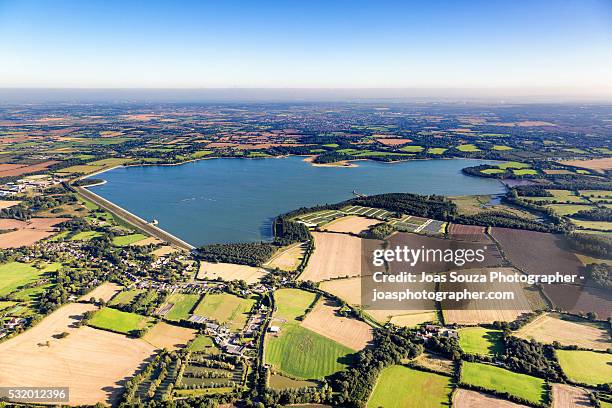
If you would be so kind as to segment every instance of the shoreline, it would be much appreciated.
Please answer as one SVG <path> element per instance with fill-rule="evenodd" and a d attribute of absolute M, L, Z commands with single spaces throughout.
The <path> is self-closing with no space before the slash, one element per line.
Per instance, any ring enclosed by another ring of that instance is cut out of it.
<path fill-rule="evenodd" d="M 84 187 L 73 186 L 77 192 L 85 198 L 91 201 L 120 218 L 151 236 L 174 246 L 190 251 L 196 249 L 196 247 L 166 231 L 150 223 L 138 216 L 128 211 L 114 203 L 100 196 Z"/>
<path fill-rule="evenodd" d="M 468 161 L 477 160 L 493 162 L 503 162 L 503 160 L 482 159 L 476 158 L 452 157 L 428 158 L 412 158 L 405 160 L 381 161 L 373 160 L 369 158 L 362 158 L 347 160 L 331 163 L 311 163 L 317 155 L 297 155 L 287 154 L 287 155 L 264 157 L 259 158 L 245 157 L 204 157 L 185 161 L 178 163 L 138 163 L 117 165 L 106 169 L 99 170 L 93 173 L 78 177 L 75 179 L 82 179 L 91 177 L 97 175 L 119 168 L 154 166 L 177 166 L 200 161 L 218 159 L 230 159 L 251 160 L 274 159 L 281 159 L 293 157 L 304 157 L 303 161 L 314 167 L 328 167 L 351 168 L 359 167 L 359 165 L 353 162 L 364 161 L 378 162 L 385 164 L 391 164 L 406 163 L 416 161 L 454 160 L 463 160 Z"/>
<path fill-rule="evenodd" d="M 149 222 L 91 191 L 88 188 L 106 184 L 108 180 L 101 180 L 100 182 L 86 186 L 73 186 L 77 192 L 128 223 L 152 236 L 177 247 L 191 251 L 196 247 L 170 233 L 156 226 L 150 224 Z M 220 159 L 247 159 L 258 160 L 262 158 L 231 157 L 205 157 L 178 163 L 158 163 L 124 164 L 100 170 L 90 174 L 80 177 L 80 179 L 86 179 L 118 168 L 122 168 L 144 166 L 176 166 L 203 160 Z M 291 157 L 304 157 L 302 161 L 308 163 L 314 167 L 347 168 L 355 168 L 360 166 L 353 161 L 376 161 L 365 158 L 326 164 L 311 163 L 317 155 L 284 155 L 265 158 L 280 159 Z M 413 161 L 448 160 L 487 160 L 485 159 L 461 158 L 424 158 L 404 160 L 399 160 L 380 163 L 387 164 L 392 164 L 409 162 Z M 507 190 L 508 187 L 500 180 L 497 181 Z"/>

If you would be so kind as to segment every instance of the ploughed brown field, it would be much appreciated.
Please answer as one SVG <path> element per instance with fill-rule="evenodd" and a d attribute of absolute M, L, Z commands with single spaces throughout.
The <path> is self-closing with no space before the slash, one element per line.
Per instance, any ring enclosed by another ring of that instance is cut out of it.
<path fill-rule="evenodd" d="M 588 394 L 584 389 L 564 384 L 552 384 L 552 408 L 588 407 L 592 407 Z"/>
<path fill-rule="evenodd" d="M 500 408 L 526 408 L 526 406 L 518 404 L 495 397 L 491 395 L 475 391 L 462 389 L 460 388 L 454 393 L 452 406 L 455 408 L 489 408 L 493 407 Z"/>
<path fill-rule="evenodd" d="M 449 237 L 452 239 L 465 241 L 472 242 L 483 242 L 492 243 L 491 239 L 485 234 L 485 227 L 479 226 L 457 224 L 451 223 L 449 229 Z"/>
<path fill-rule="evenodd" d="M 74 324 L 81 319 L 83 313 L 95 309 L 94 305 L 82 303 L 72 303 L 61 307 L 32 328 L 17 336 L 0 343 L 0 382 L 1 386 L 60 387 L 69 387 L 70 405 L 93 405 L 99 402 L 115 403 L 122 392 L 122 383 L 142 368 L 146 360 L 153 355 L 155 347 L 142 340 L 85 326 L 76 328 Z M 68 336 L 64 338 L 56 338 L 62 332 L 67 332 Z"/>
<path fill-rule="evenodd" d="M 338 305 L 331 301 L 324 299 L 320 299 L 312 310 L 307 314 L 306 318 L 302 321 L 301 326 L 313 331 L 337 342 L 356 351 L 363 349 L 373 340 L 373 330 L 369 325 L 359 320 L 338 316 L 337 312 L 339 309 Z"/>
<path fill-rule="evenodd" d="M 554 274 L 558 272 L 563 275 L 584 275 L 584 268 L 582 262 L 570 251 L 561 235 L 522 230 L 492 227 L 491 235 L 500 243 L 509 261 L 516 267 L 529 274 Z M 588 283 L 584 286 L 584 280 L 577 279 L 575 284 L 542 284 L 545 293 L 558 309 L 576 313 L 593 311 L 597 313 L 599 318 L 605 319 L 612 316 L 612 299 L 610 294 L 600 289 L 591 287 Z"/>
<path fill-rule="evenodd" d="M 499 266 L 503 264 L 503 260 L 496 246 L 491 244 L 459 241 L 434 237 L 411 233 L 398 233 L 393 235 L 389 239 L 389 249 L 405 246 L 412 249 L 418 249 L 423 247 L 427 250 L 439 250 L 443 251 L 450 250 L 456 251 L 460 249 L 484 250 L 484 260 L 481 262 L 467 262 L 461 266 L 436 259 L 431 259 L 425 262 L 418 262 L 413 268 L 405 262 L 390 262 L 390 271 L 396 271 L 416 272 L 420 274 L 422 272 L 438 272 L 451 270 Z"/>
<path fill-rule="evenodd" d="M 368 229 L 372 225 L 380 224 L 381 221 L 358 216 L 347 216 L 335 220 L 325 225 L 323 228 L 325 231 L 343 233 L 347 233 L 358 234 L 363 231 Z"/>
<path fill-rule="evenodd" d="M 0 167 L 0 178 L 5 177 L 15 176 L 19 176 L 25 174 L 37 172 L 45 169 L 59 162 L 57 161 L 46 161 L 41 163 L 35 164 L 16 164 L 17 167 L 12 167 L 15 165 L 9 164 L 4 164 L 0 165 L 1 166 L 12 166 L 10 167 Z"/>
<path fill-rule="evenodd" d="M 0 244 L 0 248 L 15 248 L 32 245 L 40 240 L 48 237 L 54 234 L 56 230 L 54 226 L 68 220 L 67 218 L 33 218 L 27 222 L 11 219 L 0 219 L 0 229 L 7 230 L 15 230 L 1 235 Z"/>

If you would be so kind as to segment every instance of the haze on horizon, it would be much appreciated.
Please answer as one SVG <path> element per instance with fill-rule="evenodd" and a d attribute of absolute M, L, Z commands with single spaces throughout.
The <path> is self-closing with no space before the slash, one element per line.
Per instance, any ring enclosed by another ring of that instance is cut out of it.
<path fill-rule="evenodd" d="M 0 89 L 0 102 L 32 98 L 132 98 L 139 99 L 167 97 L 193 99 L 321 99 L 387 98 L 392 100 L 412 98 L 521 98 L 529 100 L 612 100 L 612 2 L 604 0 L 466 1 L 291 1 L 166 2 L 156 1 L 35 1 L 0 0 Z"/>

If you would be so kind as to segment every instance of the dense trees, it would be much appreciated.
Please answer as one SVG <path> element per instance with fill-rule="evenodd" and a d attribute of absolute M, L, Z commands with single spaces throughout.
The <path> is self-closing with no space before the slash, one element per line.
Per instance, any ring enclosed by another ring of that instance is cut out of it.
<path fill-rule="evenodd" d="M 463 224 L 501 227 L 530 230 L 544 232 L 549 232 L 554 230 L 551 225 L 532 220 L 527 219 L 502 211 L 486 211 L 473 215 L 457 217 L 457 222 Z"/>
<path fill-rule="evenodd" d="M 517 192 L 520 196 L 531 197 L 553 197 L 553 194 L 546 190 L 545 186 L 539 185 L 526 185 L 524 186 L 518 186 L 514 187 Z"/>
<path fill-rule="evenodd" d="M 612 288 L 612 266 L 605 264 L 597 264 L 589 264 L 586 269 L 587 274 L 591 280 L 601 288 L 611 290 Z"/>
<path fill-rule="evenodd" d="M 433 195 L 422 195 L 407 193 L 389 193 L 355 198 L 345 202 L 346 205 L 354 205 L 367 206 L 385 209 L 389 211 L 441 220 L 446 220 L 453 216 L 457 213 L 457 208 L 455 204 L 443 196 Z"/>
<path fill-rule="evenodd" d="M 597 208 L 589 210 L 582 210 L 571 216 L 574 218 L 585 220 L 599 221 L 603 221 L 612 222 L 612 209 L 606 208 Z"/>
<path fill-rule="evenodd" d="M 506 334 L 505 337 L 505 352 L 502 359 L 502 363 L 509 369 L 513 371 L 542 377 L 548 380 L 557 382 L 563 380 L 564 376 L 561 369 L 554 356 L 554 348 L 549 345 L 544 345 L 539 343 L 534 340 L 528 341 Z"/>
<path fill-rule="evenodd" d="M 276 246 L 270 243 L 261 242 L 255 243 L 242 243 L 220 244 L 214 244 L 206 245 L 198 249 L 197 254 L 200 259 L 212 262 L 224 262 L 255 266 L 259 266 L 269 260 L 277 248 Z"/>
<path fill-rule="evenodd" d="M 25 206 L 20 204 L 9 208 L 0 209 L 0 218 L 12 218 L 20 220 L 25 221 L 30 219 L 32 215 L 31 211 Z"/>
<path fill-rule="evenodd" d="M 394 227 L 387 223 L 382 223 L 380 224 L 376 224 L 369 227 L 368 230 L 364 231 L 361 235 L 365 238 L 380 239 L 380 240 L 384 239 L 388 236 L 395 231 Z"/>
<path fill-rule="evenodd" d="M 602 235 L 579 233 L 573 233 L 568 236 L 568 243 L 572 249 L 584 254 L 600 258 L 608 259 L 612 259 L 612 238 Z"/>
<path fill-rule="evenodd" d="M 291 220 L 283 216 L 278 216 L 273 223 L 273 230 L 275 238 L 275 242 L 281 245 L 287 245 L 298 242 L 303 242 L 308 241 L 311 237 L 309 230 L 305 225 Z"/>

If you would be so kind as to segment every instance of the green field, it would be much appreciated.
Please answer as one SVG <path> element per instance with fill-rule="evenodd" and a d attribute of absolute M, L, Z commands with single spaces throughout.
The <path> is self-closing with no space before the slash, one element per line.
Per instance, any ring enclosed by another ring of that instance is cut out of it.
<path fill-rule="evenodd" d="M 28 264 L 17 262 L 12 262 L 0 265 L 0 296 L 5 296 L 22 286 L 36 281 L 41 275 L 47 271 L 47 269 L 38 269 Z"/>
<path fill-rule="evenodd" d="M 306 309 L 312 305 L 316 298 L 316 294 L 298 289 L 284 288 L 286 289 L 280 289 L 273 293 L 276 305 L 276 310 L 273 315 L 277 318 L 289 321 L 294 320 L 298 317 L 303 315 Z"/>
<path fill-rule="evenodd" d="M 189 344 L 188 349 L 189 351 L 194 353 L 219 354 L 219 351 L 214 344 L 211 338 L 205 335 L 199 335 Z"/>
<path fill-rule="evenodd" d="M 583 196 L 605 199 L 607 199 L 605 198 L 612 200 L 612 191 L 602 190 L 580 190 L 579 193 Z"/>
<path fill-rule="evenodd" d="M 573 191 L 569 190 L 565 190 L 547 189 L 547 191 L 553 195 L 553 197 L 559 201 L 566 201 L 580 203 L 589 203 L 585 199 L 576 195 Z"/>
<path fill-rule="evenodd" d="M 456 149 L 462 152 L 474 152 L 481 151 L 475 145 L 471 144 L 464 144 L 456 146 Z"/>
<path fill-rule="evenodd" d="M 567 215 L 571 215 L 583 210 L 591 210 L 597 207 L 589 205 L 571 204 L 551 204 L 544 207 L 552 209 L 557 215 L 563 216 Z"/>
<path fill-rule="evenodd" d="M 117 310 L 112 308 L 104 307 L 96 312 L 88 322 L 88 325 L 97 328 L 125 334 L 133 334 L 135 331 L 146 328 L 154 323 L 154 319 L 136 314 Z"/>
<path fill-rule="evenodd" d="M 424 147 L 422 146 L 415 145 L 411 145 L 400 148 L 400 150 L 411 153 L 419 153 L 423 151 L 424 149 Z"/>
<path fill-rule="evenodd" d="M 276 309 L 273 316 L 278 320 L 281 329 L 278 335 L 266 335 L 265 356 L 266 362 L 283 373 L 299 379 L 319 379 L 345 368 L 350 361 L 353 350 L 323 336 L 301 327 L 298 318 L 303 316 L 316 299 L 316 294 L 296 289 L 278 289 L 274 295 Z"/>
<path fill-rule="evenodd" d="M 491 168 L 489 169 L 485 169 L 480 171 L 481 173 L 486 174 L 500 174 L 505 173 L 505 170 L 496 168 Z"/>
<path fill-rule="evenodd" d="M 248 314 L 255 303 L 255 299 L 252 298 L 246 299 L 230 294 L 223 293 L 219 294 L 206 294 L 198 304 L 193 314 L 203 316 L 217 321 L 222 324 L 226 324 L 232 331 L 239 331 L 244 327 L 248 319 Z"/>
<path fill-rule="evenodd" d="M 562 369 L 570 380 L 580 383 L 592 385 L 597 385 L 603 383 L 608 383 L 612 381 L 612 354 L 602 353 L 598 353 L 590 351 L 572 350 L 557 350 L 556 354 Z"/>
<path fill-rule="evenodd" d="M 513 169 L 512 171 L 514 175 L 519 175 L 517 176 L 526 175 L 534 175 L 538 174 L 537 170 L 531 169 Z"/>
<path fill-rule="evenodd" d="M 197 159 L 200 158 L 207 156 L 213 153 L 213 151 L 209 150 L 202 150 L 200 151 L 196 151 L 196 152 L 192 154 L 192 157 Z"/>
<path fill-rule="evenodd" d="M 167 319 L 177 321 L 189 318 L 190 313 L 193 309 L 200 299 L 200 295 L 196 294 L 190 294 L 174 293 L 167 299 L 167 303 L 171 303 L 174 305 L 171 309 L 164 317 Z"/>
<path fill-rule="evenodd" d="M 521 169 L 528 168 L 531 166 L 529 165 L 530 164 L 513 161 L 508 161 L 510 162 L 504 162 L 497 165 L 500 169 Z"/>
<path fill-rule="evenodd" d="M 273 389 L 278 389 L 280 390 L 292 388 L 297 388 L 318 387 L 319 383 L 314 381 L 302 380 L 296 380 L 277 374 L 271 374 L 269 377 L 268 386 Z"/>
<path fill-rule="evenodd" d="M 427 151 L 428 154 L 432 154 L 439 155 L 444 153 L 447 149 L 448 148 L 429 148 Z"/>
<path fill-rule="evenodd" d="M 321 379 L 326 376 L 346 368 L 350 361 L 353 350 L 323 336 L 301 327 L 297 321 L 288 322 L 282 325 L 280 335 L 276 336 L 269 335 L 266 340 L 265 357 L 266 362 L 287 375 L 302 379 Z"/>
<path fill-rule="evenodd" d="M 448 396 L 452 390 L 450 384 L 451 380 L 449 377 L 417 370 L 398 365 L 394 365 L 383 369 L 367 404 L 367 408 L 376 408 L 380 407 L 389 408 L 417 407 L 434 408 L 444 406 L 448 404 Z"/>
<path fill-rule="evenodd" d="M 571 219 L 572 223 L 576 225 L 581 228 L 588 229 L 603 231 L 612 231 L 612 222 L 600 221 L 588 221 Z"/>
<path fill-rule="evenodd" d="M 491 365 L 464 361 L 461 376 L 461 382 L 482 387 L 486 389 L 493 390 L 500 392 L 506 392 L 512 395 L 523 398 L 534 403 L 542 403 L 546 400 L 545 395 L 545 380 L 524 374 L 516 373 L 497 367 Z"/>
<path fill-rule="evenodd" d="M 505 151 L 512 150 L 513 148 L 509 146 L 503 145 L 494 145 L 492 148 L 492 150 L 501 151 Z"/>
<path fill-rule="evenodd" d="M 463 328 L 459 330 L 459 343 L 461 348 L 465 353 L 477 355 L 492 356 L 502 353 L 504 348 L 503 346 L 502 331 L 498 330 L 487 329 L 480 327 L 470 327 L 468 328 Z"/>
<path fill-rule="evenodd" d="M 113 245 L 123 247 L 123 246 L 127 246 L 147 238 L 148 237 L 144 235 L 139 233 L 135 233 L 137 234 L 133 234 L 122 236 L 118 236 L 114 237 L 112 241 Z"/>

